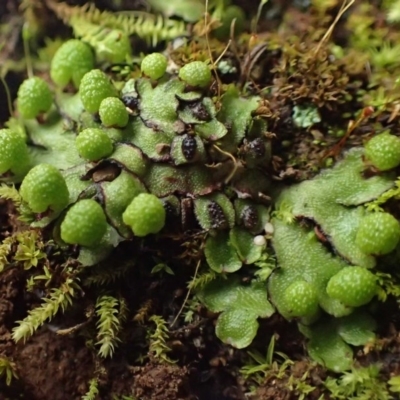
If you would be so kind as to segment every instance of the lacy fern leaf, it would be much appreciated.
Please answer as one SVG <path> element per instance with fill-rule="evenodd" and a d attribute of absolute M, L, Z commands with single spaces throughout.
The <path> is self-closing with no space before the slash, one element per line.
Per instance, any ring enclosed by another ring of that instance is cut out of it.
<path fill-rule="evenodd" d="M 184 22 L 165 18 L 160 15 L 156 15 L 144 12 L 130 11 L 113 13 L 108 11 L 102 11 L 98 9 L 92 4 L 88 3 L 83 6 L 69 6 L 65 3 L 59 3 L 53 0 L 47 0 L 48 5 L 56 14 L 61 19 L 75 30 L 77 28 L 83 33 L 81 30 L 84 22 L 100 26 L 104 28 L 118 29 L 127 35 L 136 35 L 146 41 L 153 46 L 156 46 L 159 41 L 169 41 L 177 37 L 187 34 L 186 26 Z M 82 27 L 77 27 L 82 24 Z"/>

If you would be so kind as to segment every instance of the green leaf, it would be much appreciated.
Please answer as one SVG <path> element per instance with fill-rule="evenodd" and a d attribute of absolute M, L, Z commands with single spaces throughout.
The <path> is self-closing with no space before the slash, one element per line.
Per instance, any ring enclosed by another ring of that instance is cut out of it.
<path fill-rule="evenodd" d="M 195 132 L 204 139 L 210 141 L 216 141 L 222 138 L 226 135 L 228 131 L 224 124 L 215 119 L 210 120 L 212 121 L 201 124 L 195 126 Z"/>
<path fill-rule="evenodd" d="M 356 346 L 364 345 L 375 338 L 374 330 L 377 328 L 376 322 L 371 316 L 366 313 L 362 312 L 356 312 L 346 317 L 342 318 L 341 317 L 338 329 L 338 333 L 346 343 Z"/>
<path fill-rule="evenodd" d="M 269 280 L 269 288 L 272 300 L 284 317 L 291 318 L 290 311 L 286 304 L 284 294 L 289 285 L 297 280 L 304 280 L 312 284 L 318 291 L 319 305 L 328 313 L 337 317 L 348 315 L 352 309 L 329 297 L 326 292 L 326 286 L 330 278 L 350 263 L 355 265 L 372 268 L 376 263 L 375 257 L 363 253 L 355 241 L 359 224 L 366 210 L 359 205 L 378 196 L 393 185 L 391 174 L 383 174 L 366 179 L 362 173 L 364 168 L 363 149 L 355 148 L 348 152 L 343 160 L 332 168 L 323 171 L 313 179 L 284 189 L 278 196 L 276 217 L 271 221 L 274 227 L 273 244 L 280 268 L 275 270 Z M 318 230 L 326 235 L 326 239 L 318 237 L 314 231 L 314 222 Z M 329 251 L 323 240 L 329 241 L 335 252 Z M 297 220 L 312 220 L 312 223 L 300 225 Z M 281 218 L 287 211 L 282 210 L 290 210 L 290 218 Z"/>
<path fill-rule="evenodd" d="M 38 122 L 34 119 L 26 120 L 25 123 L 31 141 L 33 145 L 29 148 L 32 165 L 43 163 L 51 164 L 60 169 L 67 169 L 84 163 L 79 155 L 75 145 L 76 133 L 72 130 L 66 129 L 64 120 L 52 111 L 44 124 Z"/>
<path fill-rule="evenodd" d="M 136 118 L 131 124 L 127 125 L 132 129 L 127 131 L 127 138 L 131 143 L 140 148 L 143 153 L 153 160 L 158 161 L 162 161 L 169 158 L 169 151 L 172 141 L 175 136 L 175 132 L 163 132 L 162 134 L 146 126 L 140 118 Z"/>
<path fill-rule="evenodd" d="M 213 177 L 208 168 L 200 165 L 183 165 L 178 169 L 170 165 L 158 163 L 154 163 L 149 168 L 143 180 L 143 182 L 151 193 L 152 193 L 159 197 L 164 197 L 176 193 L 189 193 L 195 195 L 202 195 L 210 193 L 216 186 L 216 184 L 213 180 Z"/>
<path fill-rule="evenodd" d="M 312 328 L 312 336 L 307 346 L 308 352 L 313 359 L 327 368 L 337 372 L 344 371 L 351 368 L 353 361 L 353 354 L 352 350 L 340 337 L 335 330 L 332 330 L 332 326 L 329 324 L 322 324 Z"/>
<path fill-rule="evenodd" d="M 222 97 L 222 104 L 221 109 L 218 114 L 218 120 L 231 127 L 231 131 L 225 138 L 230 141 L 232 141 L 232 145 L 239 144 L 244 137 L 247 129 L 252 119 L 252 112 L 256 110 L 259 104 L 259 97 L 253 96 L 248 99 L 240 96 L 239 91 L 231 85 Z"/>
<path fill-rule="evenodd" d="M 230 273 L 234 272 L 238 270 L 242 267 L 242 263 L 234 247 L 230 244 L 229 240 L 229 236 L 228 232 L 218 232 L 216 236 L 209 236 L 206 241 L 205 248 L 205 256 L 210 268 L 217 272 L 222 273 Z"/>
<path fill-rule="evenodd" d="M 374 333 L 371 331 L 376 328 L 376 323 L 369 315 L 362 311 L 358 311 L 348 316 L 337 319 L 333 318 L 321 320 L 316 324 L 307 327 L 300 325 L 301 330 L 305 333 L 310 340 L 307 346 L 310 356 L 315 360 L 328 368 L 337 372 L 350 369 L 353 359 L 353 352 L 351 348 L 348 344 L 359 346 L 364 345 L 374 338 Z"/>
<path fill-rule="evenodd" d="M 214 312 L 222 312 L 218 319 L 216 327 L 216 334 L 224 343 L 228 343 L 237 348 L 242 348 L 248 346 L 253 340 L 258 328 L 257 317 L 265 318 L 270 316 L 274 313 L 274 309 L 268 300 L 265 282 L 253 281 L 250 285 L 243 285 L 237 276 L 232 276 L 227 279 L 219 279 L 212 281 L 204 286 L 197 295 L 202 303 L 210 310 Z"/>
<path fill-rule="evenodd" d="M 362 175 L 364 165 L 362 157 L 363 149 L 355 148 L 348 152 L 343 160 L 337 164 L 334 168 L 323 171 L 315 178 L 290 187 L 282 192 L 277 200 L 277 209 L 282 203 L 290 206 L 292 213 L 296 216 L 310 219 L 316 222 L 321 229 L 327 236 L 339 254 L 353 264 L 370 268 L 375 265 L 375 259 L 361 251 L 355 243 L 355 238 L 358 226 L 364 214 L 364 209 L 356 206 L 369 201 L 378 196 L 393 186 L 392 174 L 383 174 L 366 179 Z"/>
<path fill-rule="evenodd" d="M 272 301 L 277 307 L 280 313 L 286 318 L 291 318 L 290 308 L 286 301 L 285 294 L 287 288 L 293 283 L 299 280 L 305 281 L 313 285 L 318 292 L 319 305 L 328 313 L 337 317 L 346 315 L 350 313 L 353 309 L 343 306 L 340 302 L 329 297 L 326 292 L 326 287 L 329 279 L 343 268 L 349 265 L 345 261 L 338 257 L 334 257 L 317 239 L 313 231 L 301 227 L 295 224 L 288 225 L 277 219 L 273 219 L 274 229 L 273 244 L 280 267 L 273 272 L 269 280 L 269 291 Z"/>
<path fill-rule="evenodd" d="M 156 130 L 168 133 L 173 133 L 176 131 L 183 131 L 184 127 L 183 123 L 177 120 L 177 111 L 179 103 L 176 95 L 184 90 L 184 83 L 177 79 L 172 79 L 158 85 L 153 88 L 151 82 L 146 79 L 138 79 L 136 82 L 136 89 L 140 98 L 140 115 L 142 120 L 149 126 L 156 128 Z"/>
<path fill-rule="evenodd" d="M 260 317 L 269 317 L 275 311 L 267 298 L 267 292 L 265 283 L 256 281 L 248 285 L 242 285 L 238 277 L 233 276 L 226 279 L 221 279 L 215 280 L 206 285 L 198 294 L 199 297 L 208 309 L 214 312 L 219 312 L 231 308 L 244 308 Z"/>
<path fill-rule="evenodd" d="M 240 258 L 244 264 L 252 264 L 258 261 L 261 257 L 265 249 L 265 245 L 256 245 L 254 242 L 254 236 L 246 230 L 241 228 L 235 227 L 230 232 L 230 242 L 237 252 Z"/>
<path fill-rule="evenodd" d="M 205 285 L 197 294 L 200 299 L 210 311 L 215 312 L 219 312 L 223 311 L 228 308 L 237 301 L 239 294 L 238 288 L 240 288 L 240 281 L 238 277 L 233 275 L 227 279 L 216 279 Z"/>
<path fill-rule="evenodd" d="M 245 309 L 238 308 L 240 309 L 233 309 L 223 312 L 218 319 L 216 327 L 216 334 L 219 339 L 225 343 L 239 349 L 249 346 L 256 335 L 258 328 L 257 316 Z"/>
<path fill-rule="evenodd" d="M 103 237 L 99 245 L 95 247 L 90 248 L 86 247 L 81 247 L 79 255 L 78 260 L 83 266 L 92 266 L 98 263 L 106 258 L 111 252 L 123 239 L 117 232 L 114 228 L 107 224 L 107 232 Z"/>
<path fill-rule="evenodd" d="M 121 143 L 115 146 L 115 150 L 109 158 L 110 159 L 121 165 L 129 171 L 133 173 L 139 177 L 141 177 L 145 174 L 148 164 L 140 150 L 132 146 L 125 143 Z"/>

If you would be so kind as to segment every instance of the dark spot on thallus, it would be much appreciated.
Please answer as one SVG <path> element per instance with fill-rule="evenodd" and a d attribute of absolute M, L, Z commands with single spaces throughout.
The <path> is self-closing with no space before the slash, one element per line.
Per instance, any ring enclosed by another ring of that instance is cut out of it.
<path fill-rule="evenodd" d="M 218 203 L 214 201 L 210 201 L 210 202 L 207 206 L 209 214 L 212 220 L 212 228 L 217 229 L 224 229 L 228 228 L 228 222 L 222 208 Z"/>
<path fill-rule="evenodd" d="M 181 145 L 182 152 L 186 160 L 191 160 L 195 157 L 197 148 L 197 144 L 196 140 L 193 136 L 189 135 L 185 135 Z"/>

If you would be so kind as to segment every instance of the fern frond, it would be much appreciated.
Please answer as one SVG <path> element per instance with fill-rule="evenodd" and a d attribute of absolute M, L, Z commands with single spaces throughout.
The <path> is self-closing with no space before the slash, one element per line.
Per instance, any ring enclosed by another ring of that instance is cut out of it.
<path fill-rule="evenodd" d="M 118 337 L 118 333 L 120 332 L 122 324 L 126 318 L 127 312 L 125 312 L 127 309 L 126 304 L 124 305 L 115 297 L 107 295 L 103 295 L 98 298 L 96 304 L 96 316 L 98 317 L 98 321 L 96 325 L 98 331 L 97 336 L 98 340 L 96 344 L 100 345 L 99 354 L 102 357 L 108 357 L 113 355 L 115 348 L 121 340 Z"/>
<path fill-rule="evenodd" d="M 87 393 L 83 396 L 82 395 L 82 400 L 95 400 L 97 395 L 99 394 L 98 385 L 98 379 L 96 378 L 94 378 L 89 381 L 89 389 Z"/>
<path fill-rule="evenodd" d="M 12 339 L 17 342 L 23 339 L 24 341 L 28 338 L 33 335 L 33 333 L 47 321 L 49 321 L 57 314 L 60 309 L 63 312 L 72 304 L 76 291 L 80 287 L 72 279 L 68 278 L 61 286 L 62 287 L 52 289 L 49 297 L 45 299 L 42 305 L 30 311 L 25 319 L 21 321 L 16 321 L 20 324 L 13 329 Z"/>
<path fill-rule="evenodd" d="M 162 317 L 157 315 L 153 315 L 149 320 L 155 324 L 155 330 L 149 336 L 150 341 L 149 352 L 153 357 L 157 359 L 171 364 L 177 362 L 169 358 L 168 354 L 171 350 L 167 343 L 169 336 L 169 330 L 166 322 Z"/>
<path fill-rule="evenodd" d="M 90 286 L 94 285 L 99 286 L 104 286 L 112 283 L 124 277 L 132 266 L 132 260 L 121 264 L 115 267 L 110 265 L 109 263 L 103 263 L 96 267 L 91 268 L 91 273 L 84 281 L 84 286 Z"/>
<path fill-rule="evenodd" d="M 117 29 L 128 35 L 136 35 L 155 47 L 159 41 L 169 41 L 177 37 L 182 36 L 187 34 L 187 29 L 184 22 L 165 18 L 160 15 L 156 15 L 144 12 L 132 11 L 118 12 L 114 13 L 97 9 L 94 4 L 88 3 L 83 6 L 70 6 L 65 3 L 59 3 L 53 0 L 47 0 L 48 7 L 54 11 L 58 18 L 62 19 L 65 24 L 72 26 L 74 30 L 77 25 L 84 22 L 107 28 Z"/>

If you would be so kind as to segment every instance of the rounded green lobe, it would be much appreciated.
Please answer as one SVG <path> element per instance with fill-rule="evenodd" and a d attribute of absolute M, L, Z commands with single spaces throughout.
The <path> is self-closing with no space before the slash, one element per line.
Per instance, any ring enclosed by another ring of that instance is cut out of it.
<path fill-rule="evenodd" d="M 141 64 L 141 70 L 143 74 L 147 76 L 151 79 L 156 80 L 160 78 L 165 74 L 167 67 L 167 58 L 163 54 L 159 53 L 153 53 L 144 57 Z"/>
<path fill-rule="evenodd" d="M 69 209 L 61 225 L 61 237 L 63 241 L 69 244 L 75 244 L 90 247 L 99 244 L 107 229 L 106 217 L 102 208 L 96 201 L 89 199 L 85 199 L 77 202 Z"/>
<path fill-rule="evenodd" d="M 40 164 L 31 169 L 24 179 L 21 185 L 20 192 L 23 199 L 34 213 L 43 213 L 50 209 L 55 212 L 59 212 L 68 205 L 69 199 L 69 192 L 64 178 L 56 167 L 49 164 Z"/>
<path fill-rule="evenodd" d="M 388 213 L 382 212 L 375 212 L 377 213 L 372 213 L 363 218 L 359 226 L 356 236 L 356 244 L 361 250 L 367 254 L 378 255 L 388 254 L 395 249 L 400 239 L 400 225 L 397 219 Z"/>
<path fill-rule="evenodd" d="M 23 118 L 28 119 L 36 118 L 39 114 L 47 112 L 50 108 L 53 101 L 53 97 L 49 87 L 45 81 L 38 77 L 33 77 L 25 80 L 19 88 L 17 96 L 17 107 L 20 114 Z"/>
<path fill-rule="evenodd" d="M 211 81 L 211 77 L 212 77 L 210 69 L 207 64 L 201 61 L 194 61 L 185 65 L 180 69 L 179 74 L 179 78 L 187 84 L 194 87 L 205 87 L 209 85 Z"/>
<path fill-rule="evenodd" d="M 376 293 L 377 289 L 376 276 L 365 268 L 357 266 L 351 266 L 349 267 L 345 267 L 330 279 L 327 286 L 327 294 L 331 297 L 338 300 L 347 306 L 358 307 L 369 303 Z"/>
<path fill-rule="evenodd" d="M 98 69 L 93 70 L 84 75 L 81 81 L 79 92 L 82 102 L 86 110 L 91 113 L 95 113 L 99 111 L 99 108 L 102 101 L 103 100 L 108 97 L 116 97 L 117 93 L 112 83 L 106 74 Z"/>
<path fill-rule="evenodd" d="M 9 129 L 0 129 L 0 174 L 3 174 L 9 171 L 18 175 L 24 173 L 28 167 L 28 163 L 29 157 L 27 145 L 23 137 L 18 133 Z"/>
<path fill-rule="evenodd" d="M 95 60 L 94 59 L 93 51 L 89 45 L 77 39 L 71 39 L 62 44 L 55 54 L 51 62 L 50 73 L 51 78 L 55 84 L 62 88 L 64 88 L 71 80 L 76 88 L 79 88 L 80 83 L 84 75 L 93 69 Z"/>
<path fill-rule="evenodd" d="M 90 161 L 96 161 L 100 159 L 108 156 L 112 153 L 113 149 L 113 145 L 111 140 L 105 132 L 98 128 L 87 128 L 80 132 L 76 139 L 76 146 L 81 157 Z"/>
<path fill-rule="evenodd" d="M 129 115 L 123 102 L 119 99 L 115 97 L 106 97 L 101 103 L 99 109 L 99 114 L 103 125 L 107 127 L 119 127 L 121 128 L 126 126 L 129 119 Z"/>
<path fill-rule="evenodd" d="M 222 341 L 238 349 L 244 348 L 250 345 L 256 335 L 259 326 L 256 314 L 248 310 L 239 308 L 240 309 L 235 308 L 223 312 L 218 319 L 216 327 L 216 336 Z"/>
<path fill-rule="evenodd" d="M 365 146 L 365 155 L 368 160 L 377 168 L 382 171 L 390 170 L 400 165 L 400 138 L 399 138 L 386 132 L 376 136 L 369 140 Z"/>
<path fill-rule="evenodd" d="M 130 226 L 135 235 L 141 237 L 151 234 L 157 233 L 164 227 L 165 223 L 166 213 L 162 201 L 152 194 L 142 193 L 134 198 L 123 214 L 123 220 L 126 225 Z"/>

